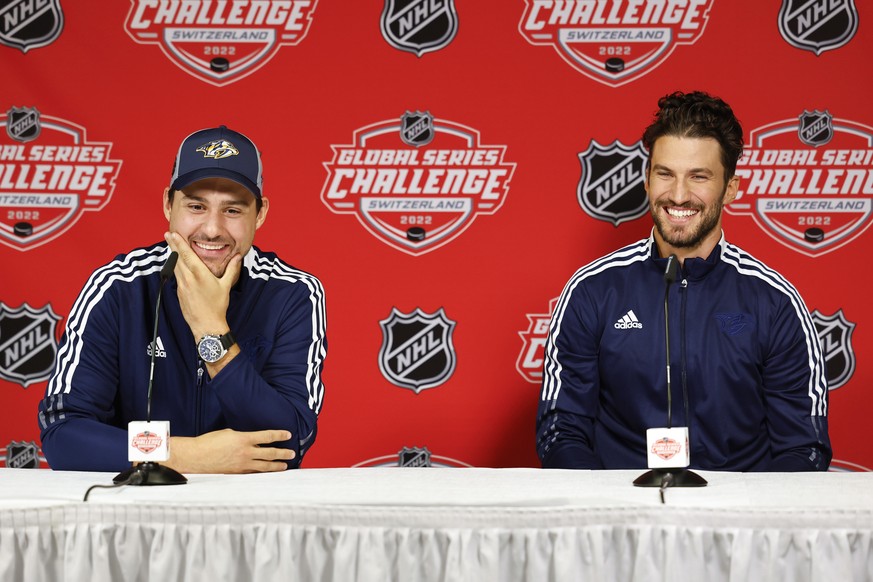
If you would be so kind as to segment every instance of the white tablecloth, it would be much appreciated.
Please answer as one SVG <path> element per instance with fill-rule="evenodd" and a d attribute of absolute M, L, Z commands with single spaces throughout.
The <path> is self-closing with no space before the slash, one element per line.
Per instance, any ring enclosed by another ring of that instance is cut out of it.
<path fill-rule="evenodd" d="M 0 469 L 0 580 L 45 581 L 301 580 L 306 581 L 546 581 L 550 580 L 751 582 L 756 580 L 841 582 L 873 580 L 873 473 L 751 474 L 700 472 L 710 482 L 707 487 L 668 490 L 662 506 L 657 489 L 631 486 L 639 471 L 560 471 L 529 469 L 359 468 L 355 469 L 304 469 L 276 474 L 230 476 L 190 474 L 188 485 L 96 489 L 85 503 L 81 500 L 91 484 L 110 484 L 114 474 Z"/>

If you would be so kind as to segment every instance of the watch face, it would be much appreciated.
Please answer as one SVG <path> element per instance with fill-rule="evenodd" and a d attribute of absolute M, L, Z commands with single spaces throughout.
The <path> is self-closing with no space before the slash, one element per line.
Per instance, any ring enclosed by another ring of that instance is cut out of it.
<path fill-rule="evenodd" d="M 212 337 L 204 337 L 198 345 L 198 351 L 201 358 L 206 362 L 212 363 L 220 359 L 223 354 L 224 350 L 218 338 Z"/>

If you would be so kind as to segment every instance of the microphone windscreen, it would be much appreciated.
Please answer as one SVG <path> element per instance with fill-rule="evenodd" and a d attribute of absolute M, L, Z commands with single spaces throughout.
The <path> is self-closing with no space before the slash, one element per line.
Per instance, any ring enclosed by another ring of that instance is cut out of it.
<path fill-rule="evenodd" d="M 178 254 L 176 251 L 172 251 L 169 256 L 165 264 L 162 268 L 160 272 L 160 276 L 162 281 L 169 279 L 172 275 L 178 258 Z"/>
<path fill-rule="evenodd" d="M 678 258 L 675 254 L 671 254 L 667 261 L 667 264 L 664 275 L 665 281 L 669 284 L 675 282 L 678 277 L 679 269 L 679 263 Z"/>

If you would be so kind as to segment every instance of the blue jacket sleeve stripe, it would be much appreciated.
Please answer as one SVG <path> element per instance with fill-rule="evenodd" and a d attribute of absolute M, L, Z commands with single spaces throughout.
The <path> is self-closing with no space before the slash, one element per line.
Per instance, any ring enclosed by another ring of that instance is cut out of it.
<path fill-rule="evenodd" d="M 326 354 L 326 315 L 324 291 L 322 284 L 315 276 L 294 268 L 277 258 L 273 259 L 265 257 L 257 253 L 253 247 L 250 261 L 245 261 L 251 277 L 264 279 L 275 278 L 292 283 L 302 283 L 309 289 L 309 300 L 312 306 L 311 319 L 311 344 L 309 348 L 306 381 L 309 398 L 308 402 L 309 408 L 318 414 L 322 406 L 324 393 L 324 387 L 321 378 L 321 372 Z"/>
<path fill-rule="evenodd" d="M 165 245 L 147 250 L 139 250 L 118 258 L 92 274 L 73 306 L 65 330 L 66 341 L 60 349 L 53 374 L 47 386 L 47 395 L 56 395 L 62 392 L 69 393 L 72 386 L 71 379 L 78 364 L 82 348 L 82 335 L 88 323 L 88 319 L 92 309 L 100 301 L 107 290 L 117 281 L 129 281 L 141 276 L 145 276 L 159 271 L 166 259 L 167 251 Z"/>
<path fill-rule="evenodd" d="M 811 416 L 827 416 L 827 386 L 823 355 L 817 332 L 811 317 L 801 297 L 795 287 L 775 271 L 734 245 L 723 243 L 722 260 L 736 269 L 739 273 L 760 279 L 787 296 L 799 319 L 807 345 L 809 371 L 808 392 L 811 402 Z"/>
<path fill-rule="evenodd" d="M 578 284 L 587 278 L 610 268 L 626 265 L 649 258 L 651 254 L 651 237 L 618 250 L 579 269 L 568 282 L 565 286 L 557 303 L 550 323 L 550 327 L 545 349 L 546 357 L 543 385 L 541 396 L 542 401 L 551 401 L 554 409 L 561 389 L 561 377 L 562 367 L 556 345 L 557 339 L 561 331 L 561 321 L 569 304 L 573 291 Z"/>

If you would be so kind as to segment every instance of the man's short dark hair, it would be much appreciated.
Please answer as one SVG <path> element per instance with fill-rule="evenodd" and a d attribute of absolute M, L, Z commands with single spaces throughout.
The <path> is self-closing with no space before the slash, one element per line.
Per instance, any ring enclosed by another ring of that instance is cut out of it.
<path fill-rule="evenodd" d="M 735 175 L 737 163 L 743 152 L 743 131 L 741 125 L 728 104 L 721 99 L 699 91 L 687 93 L 678 91 L 660 98 L 658 102 L 659 109 L 654 120 L 645 130 L 642 139 L 644 146 L 649 150 L 649 161 L 647 165 L 651 163 L 651 152 L 654 144 L 658 138 L 666 136 L 685 138 L 713 138 L 721 145 L 721 155 L 726 181 Z"/>

